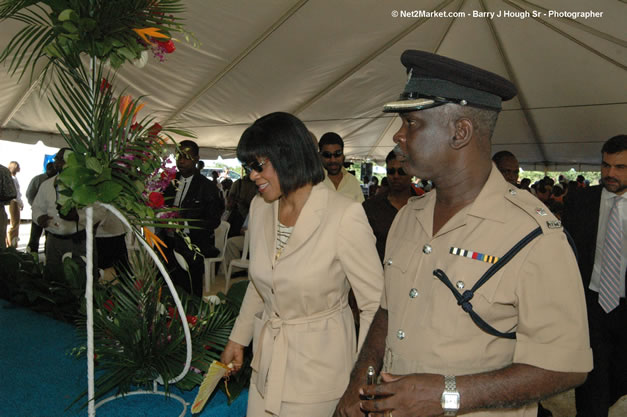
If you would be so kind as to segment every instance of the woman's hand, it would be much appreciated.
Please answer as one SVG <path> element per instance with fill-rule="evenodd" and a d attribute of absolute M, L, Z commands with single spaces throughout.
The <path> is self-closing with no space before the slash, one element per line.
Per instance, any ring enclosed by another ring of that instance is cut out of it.
<path fill-rule="evenodd" d="M 228 376 L 232 373 L 238 372 L 242 366 L 243 362 L 244 350 L 244 346 L 233 341 L 229 340 L 222 354 L 220 360 L 223 364 L 227 365 L 232 364 L 232 370 L 227 373 Z"/>

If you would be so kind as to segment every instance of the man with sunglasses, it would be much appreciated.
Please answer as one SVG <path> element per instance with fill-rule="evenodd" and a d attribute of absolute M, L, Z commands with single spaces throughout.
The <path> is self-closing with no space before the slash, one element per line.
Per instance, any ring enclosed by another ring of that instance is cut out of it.
<path fill-rule="evenodd" d="M 352 373 L 351 381 L 339 405 L 335 416 L 356 417 L 368 412 L 371 417 L 439 416 L 506 417 L 535 417 L 538 401 L 581 384 L 592 367 L 584 294 L 576 261 L 559 221 L 535 197 L 507 183 L 491 160 L 491 139 L 502 103 L 516 96 L 516 88 L 511 82 L 495 74 L 450 58 L 422 51 L 408 50 L 400 58 L 409 75 L 401 100 L 386 104 L 383 111 L 399 113 L 402 125 L 393 138 L 400 161 L 408 174 L 432 180 L 436 190 L 411 200 L 399 211 L 390 229 L 385 252 L 384 288 L 380 304 Z M 365 384 L 369 365 L 382 374 L 380 385 Z"/>
<path fill-rule="evenodd" d="M 160 235 L 168 247 L 168 251 L 175 250 L 186 259 L 189 269 L 188 273 L 173 260 L 173 256 L 168 255 L 168 267 L 170 267 L 174 282 L 190 293 L 202 296 L 202 279 L 204 272 L 204 264 L 203 257 L 214 257 L 220 252 L 215 246 L 214 230 L 220 224 L 224 206 L 220 193 L 215 183 L 207 178 L 198 171 L 197 166 L 199 159 L 199 146 L 191 140 L 180 141 L 176 159 L 177 171 L 175 183 L 169 185 L 164 194 L 167 203 L 181 209 L 179 217 L 188 219 L 185 224 L 192 227 L 183 229 L 182 233 L 176 233 L 171 229 L 160 229 Z M 201 251 L 202 257 L 190 248 L 186 238 Z"/>
<path fill-rule="evenodd" d="M 343 152 L 344 144 L 342 139 L 337 133 L 331 132 L 326 132 L 320 139 L 318 143 L 323 166 L 326 172 L 324 183 L 329 187 L 360 203 L 364 202 L 364 196 L 359 181 L 344 168 L 345 157 Z"/>
<path fill-rule="evenodd" d="M 376 246 L 381 262 L 383 262 L 388 232 L 396 215 L 401 208 L 406 205 L 409 198 L 416 194 L 413 189 L 411 179 L 412 177 L 406 173 L 393 150 L 386 156 L 386 162 L 388 185 L 388 192 L 384 194 L 379 194 L 365 201 L 363 205 L 365 211 L 376 238 Z"/>

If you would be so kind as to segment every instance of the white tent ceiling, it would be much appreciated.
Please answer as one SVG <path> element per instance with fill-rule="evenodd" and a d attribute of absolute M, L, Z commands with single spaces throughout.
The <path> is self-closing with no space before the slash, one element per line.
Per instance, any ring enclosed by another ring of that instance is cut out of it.
<path fill-rule="evenodd" d="M 420 49 L 459 59 L 497 73 L 515 82 L 520 95 L 504 105 L 493 139 L 493 151 L 507 149 L 515 153 L 525 168 L 552 169 L 599 167 L 601 143 L 613 135 L 625 132 L 627 105 L 627 4 L 622 0 L 266 0 L 188 0 L 185 27 L 201 42 L 197 48 L 179 41 L 176 50 L 163 64 L 152 58 L 144 69 L 126 65 L 119 73 L 116 87 L 136 96 L 145 95 L 146 106 L 162 121 L 173 121 L 196 132 L 202 158 L 232 157 L 241 132 L 257 118 L 272 111 L 286 111 L 298 115 L 318 137 L 330 130 L 343 136 L 348 159 L 383 159 L 393 146 L 392 136 L 401 124 L 397 116 L 381 113 L 382 104 L 399 96 L 406 78 L 399 56 L 406 49 Z M 24 76 L 21 82 L 8 76 L 6 67 L 0 70 L 0 139 L 33 143 L 41 139 L 50 146 L 61 146 L 53 110 Z M 0 25 L 0 48 L 4 48 L 19 26 L 10 20 Z M 551 10 L 562 12 L 591 11 L 601 12 L 603 17 L 575 18 L 548 16 Z M 412 17 L 421 11 L 464 12 L 466 17 Z M 504 17 L 505 12 L 537 12 L 538 17 Z M 497 12 L 494 18 L 473 17 L 473 12 Z M 410 17 L 393 17 L 394 12 L 408 12 Z"/>

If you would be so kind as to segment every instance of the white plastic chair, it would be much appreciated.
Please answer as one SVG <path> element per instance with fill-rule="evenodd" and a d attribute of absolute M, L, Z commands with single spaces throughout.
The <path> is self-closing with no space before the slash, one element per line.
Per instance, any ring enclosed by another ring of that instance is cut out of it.
<path fill-rule="evenodd" d="M 244 242 L 241 259 L 233 259 L 228 266 L 225 276 L 225 293 L 227 293 L 229 288 L 231 275 L 232 273 L 233 267 L 236 267 L 244 269 L 248 269 L 249 265 L 248 255 L 249 249 L 249 232 L 247 229 L 244 236 Z"/>
<path fill-rule="evenodd" d="M 215 268 L 214 264 L 220 262 L 224 261 L 224 255 L 230 227 L 229 223 L 225 221 L 221 221 L 220 225 L 214 230 L 215 238 L 215 245 L 219 252 L 218 256 L 211 258 L 204 258 L 203 292 L 207 294 L 210 290 L 210 286 L 212 282 L 215 282 Z"/>

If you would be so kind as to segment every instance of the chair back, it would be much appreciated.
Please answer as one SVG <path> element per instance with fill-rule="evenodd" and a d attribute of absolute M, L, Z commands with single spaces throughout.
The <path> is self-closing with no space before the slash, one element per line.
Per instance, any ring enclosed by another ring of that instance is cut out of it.
<path fill-rule="evenodd" d="M 220 225 L 216 228 L 214 232 L 215 238 L 215 246 L 220 252 L 220 256 L 224 256 L 230 225 L 227 221 L 221 221 Z"/>
<path fill-rule="evenodd" d="M 250 238 L 249 234 L 249 230 L 246 230 L 245 232 L 244 239 L 244 243 L 243 247 L 241 260 L 245 260 L 248 258 L 249 246 L 249 242 Z"/>

